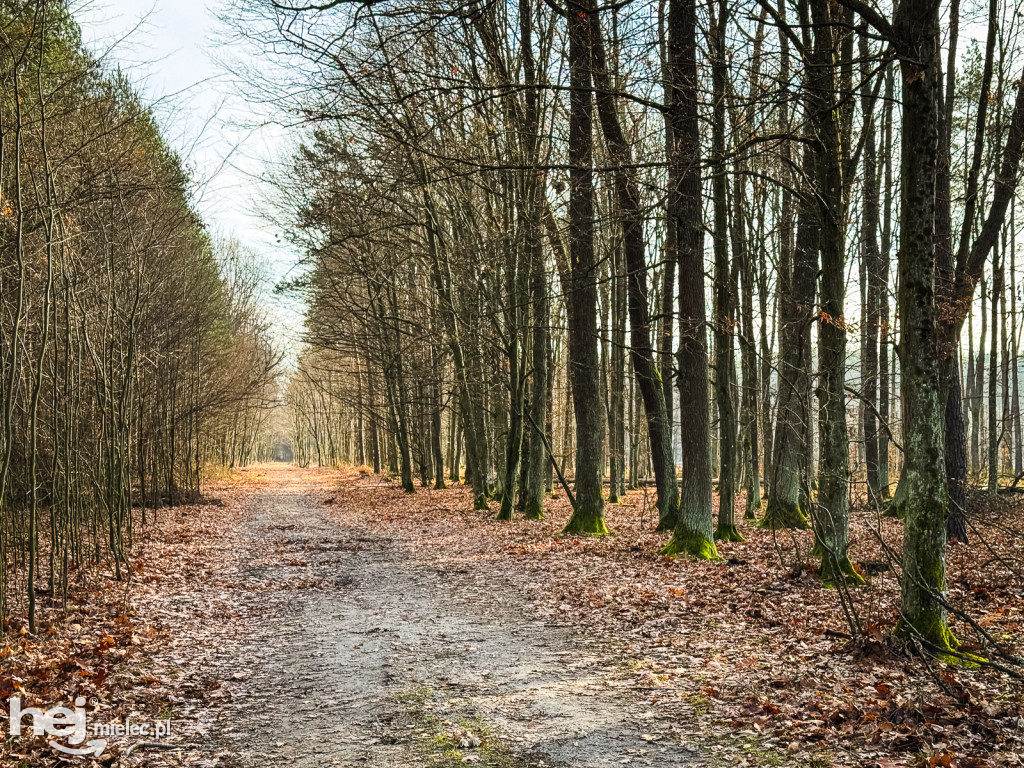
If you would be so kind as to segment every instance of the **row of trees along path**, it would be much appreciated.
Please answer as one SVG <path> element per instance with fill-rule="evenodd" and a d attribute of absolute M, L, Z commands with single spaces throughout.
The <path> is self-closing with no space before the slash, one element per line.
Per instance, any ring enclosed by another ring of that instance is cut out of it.
<path fill-rule="evenodd" d="M 119 579 L 136 529 L 156 507 L 197 498 L 204 471 L 266 457 L 287 439 L 299 464 L 350 461 L 392 471 L 406 488 L 465 479 L 480 510 L 496 500 L 499 519 L 539 518 L 557 481 L 573 504 L 566 533 L 605 535 L 607 506 L 650 477 L 667 556 L 718 557 L 715 541 L 739 539 L 738 512 L 767 529 L 812 528 L 822 581 L 843 593 L 862 579 L 848 556 L 851 504 L 905 518 L 898 634 L 950 658 L 959 648 L 947 627 L 945 549 L 969 539 L 968 485 L 1024 475 L 1019 394 L 1015 204 L 1024 136 L 1019 14 L 995 0 L 982 9 L 985 25 L 961 25 L 960 0 L 900 0 L 890 7 L 857 0 L 760 0 L 751 8 L 721 0 L 598 4 L 585 0 L 396 7 L 331 0 L 309 6 L 266 0 L 236 0 L 223 15 L 226 27 L 255 50 L 278 54 L 237 74 L 250 95 L 308 130 L 290 163 L 271 171 L 280 223 L 305 255 L 305 270 L 284 286 L 308 304 L 305 338 L 285 383 L 263 311 L 261 267 L 239 244 L 210 237 L 194 210 L 190 177 L 125 77 L 91 57 L 63 3 L 27 0 L 0 8 L 0 615 L 23 610 L 34 631 L 40 580 L 56 605 L 79 563 L 107 563 Z"/>
<path fill-rule="evenodd" d="M 566 533 L 605 535 L 607 505 L 651 476 L 666 555 L 717 558 L 716 540 L 737 540 L 737 512 L 771 529 L 813 527 L 823 582 L 844 589 L 863 580 L 848 556 L 851 500 L 904 518 L 902 609 L 895 633 L 947 657 L 959 648 L 946 626 L 945 555 L 948 541 L 968 542 L 966 496 L 969 477 L 996 489 L 1003 473 L 1021 474 L 1015 205 L 1024 127 L 1018 14 L 994 0 L 982 10 L 987 22 L 962 34 L 960 2 L 827 0 L 593 3 L 586 0 L 454 4 L 403 9 L 330 0 L 312 6 L 256 0 L 236 3 L 226 18 L 240 38 L 262 49 L 286 52 L 287 66 L 246 73 L 251 90 L 310 128 L 292 164 L 276 176 L 285 224 L 306 255 L 307 271 L 287 286 L 308 301 L 306 342 L 286 392 L 297 459 L 302 463 L 344 460 L 390 469 L 412 493 L 416 476 L 440 489 L 451 479 L 471 484 L 477 509 L 495 499 L 500 519 L 542 517 L 545 494 L 558 482 L 573 502 Z"/>
<path fill-rule="evenodd" d="M 118 581 L 125 577 L 137 524 L 145 524 L 158 507 L 197 500 L 206 468 L 257 458 L 262 446 L 258 439 L 274 397 L 278 362 L 260 301 L 261 267 L 237 242 L 212 239 L 192 206 L 194 187 L 181 160 L 163 138 L 152 113 L 122 74 L 94 58 L 82 45 L 79 30 L 65 3 L 31 0 L 0 4 L 0 624 L 13 615 L 26 614 L 29 631 L 36 632 L 40 597 L 55 610 L 67 605 L 70 580 L 92 563 L 107 566 Z"/>

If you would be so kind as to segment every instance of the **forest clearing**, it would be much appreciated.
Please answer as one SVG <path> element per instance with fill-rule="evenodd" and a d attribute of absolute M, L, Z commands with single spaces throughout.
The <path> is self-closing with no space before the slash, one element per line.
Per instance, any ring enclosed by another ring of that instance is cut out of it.
<path fill-rule="evenodd" d="M 1024 764 L 1024 287 L 1018 212 L 1024 201 L 1024 12 L 999 0 L 0 0 L 0 768 L 56 765 L 524 767 L 703 766 L 994 768 Z"/>

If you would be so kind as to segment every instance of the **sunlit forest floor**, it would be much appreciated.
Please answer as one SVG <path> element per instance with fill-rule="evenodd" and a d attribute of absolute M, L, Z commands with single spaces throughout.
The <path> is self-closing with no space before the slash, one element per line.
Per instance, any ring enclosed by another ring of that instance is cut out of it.
<path fill-rule="evenodd" d="M 286 465 L 263 465 L 236 472 L 209 487 L 207 504 L 158 511 L 158 521 L 138 540 L 129 584 L 112 582 L 107 574 L 84 574 L 65 615 L 47 603 L 38 636 L 29 636 L 15 617 L 0 651 L 0 691 L 45 709 L 80 694 L 91 698 L 89 719 L 104 722 L 173 719 L 173 732 L 157 745 L 116 738 L 95 764 L 203 766 L 613 766 L 995 766 L 1024 764 L 1024 685 L 998 666 L 969 669 L 922 661 L 888 639 L 899 602 L 892 562 L 898 563 L 902 524 L 861 509 L 854 512 L 852 556 L 869 583 L 851 592 L 846 615 L 834 590 L 822 590 L 810 554 L 810 532 L 764 532 L 744 523 L 745 542 L 720 545 L 721 563 L 661 559 L 652 494 L 641 489 L 606 510 L 613 536 L 597 540 L 558 537 L 570 511 L 564 498 L 549 499 L 546 521 L 501 523 L 471 508 L 470 492 L 462 487 L 405 494 L 396 485 L 358 470 L 302 470 Z M 1020 577 L 1024 516 L 1014 497 L 1002 495 L 973 520 L 973 543 L 950 548 L 949 598 L 1014 654 L 1021 655 L 1024 590 Z M 0 746 L 0 765 L 58 765 L 61 758 L 31 734 Z M 954 617 L 950 625 L 971 649 L 972 628 Z"/>

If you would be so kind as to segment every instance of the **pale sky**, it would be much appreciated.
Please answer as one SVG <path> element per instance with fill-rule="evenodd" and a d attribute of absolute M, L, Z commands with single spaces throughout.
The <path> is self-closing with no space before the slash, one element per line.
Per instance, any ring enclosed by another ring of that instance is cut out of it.
<path fill-rule="evenodd" d="M 234 236 L 261 256 L 268 269 L 270 285 L 286 276 L 293 276 L 297 255 L 279 238 L 281 231 L 261 219 L 256 212 L 257 205 L 268 197 L 256 179 L 266 165 L 287 159 L 290 145 L 279 126 L 253 127 L 261 118 L 238 94 L 230 78 L 213 59 L 214 51 L 219 60 L 249 57 L 249 51 L 232 49 L 216 38 L 222 27 L 216 15 L 224 0 L 81 0 L 72 7 L 87 47 L 111 68 L 119 66 L 126 71 L 155 112 L 169 144 L 182 155 L 197 184 L 196 204 L 212 234 Z M 270 311 L 283 347 L 295 340 L 301 328 L 301 309 L 282 299 L 269 296 Z"/>

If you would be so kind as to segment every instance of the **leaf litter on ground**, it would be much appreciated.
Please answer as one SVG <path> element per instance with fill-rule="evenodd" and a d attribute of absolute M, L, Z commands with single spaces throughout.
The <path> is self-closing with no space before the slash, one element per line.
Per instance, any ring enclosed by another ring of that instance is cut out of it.
<path fill-rule="evenodd" d="M 503 588 L 525 594 L 538 618 L 614 643 L 614 655 L 595 645 L 611 672 L 598 684 L 624 689 L 655 709 L 676 715 L 677 734 L 649 733 L 642 737 L 654 745 L 684 731 L 722 765 L 773 765 L 979 768 L 1024 765 L 1024 695 L 1012 676 L 991 668 L 968 669 L 906 655 L 888 639 L 898 611 L 898 582 L 892 570 L 880 566 L 901 542 L 901 524 L 856 507 L 851 519 L 851 556 L 868 578 L 868 585 L 851 593 L 865 636 L 851 639 L 835 591 L 822 589 L 810 555 L 810 532 L 772 532 L 741 525 L 746 542 L 719 544 L 719 563 L 660 557 L 667 535 L 654 533 L 650 495 L 640 489 L 606 510 L 612 536 L 600 539 L 560 536 L 570 508 L 564 496 L 548 499 L 546 520 L 498 522 L 491 513 L 472 511 L 471 491 L 461 486 L 406 494 L 396 485 L 350 468 L 301 473 L 334 517 L 404 548 L 411 560 L 453 575 L 453 583 L 473 585 L 461 599 L 501 601 Z M 245 660 L 217 658 L 225 637 L 246 632 L 256 619 L 231 602 L 230 590 L 243 587 L 270 601 L 287 599 L 296 590 L 332 588 L 329 575 L 312 570 L 301 551 L 266 551 L 264 562 L 288 565 L 295 575 L 263 581 L 242 578 L 237 539 L 246 496 L 274 481 L 254 466 L 208 488 L 221 502 L 156 510 L 155 521 L 139 531 L 126 582 L 113 582 L 108 566 L 77 573 L 65 612 L 56 602 L 45 606 L 38 635 L 27 635 L 22 618 L 14 614 L 0 648 L 0 690 L 43 709 L 87 696 L 90 722 L 139 722 L 171 717 L 177 727 L 167 741 L 181 745 L 181 751 L 138 752 L 124 758 L 129 742 L 115 740 L 95 765 L 216 765 L 220 758 L 197 749 L 194 742 L 222 726 L 222 708 L 245 683 Z M 1024 562 L 1024 517 L 1017 506 L 975 524 L 986 545 L 949 548 L 949 599 L 1020 655 L 1024 590 L 1014 567 Z M 0 764 L 59 765 L 63 760 L 30 734 L 0 744 Z M 585 650 L 566 648 L 566 663 L 594 663 Z M 971 628 L 954 619 L 950 626 L 966 640 Z"/>

